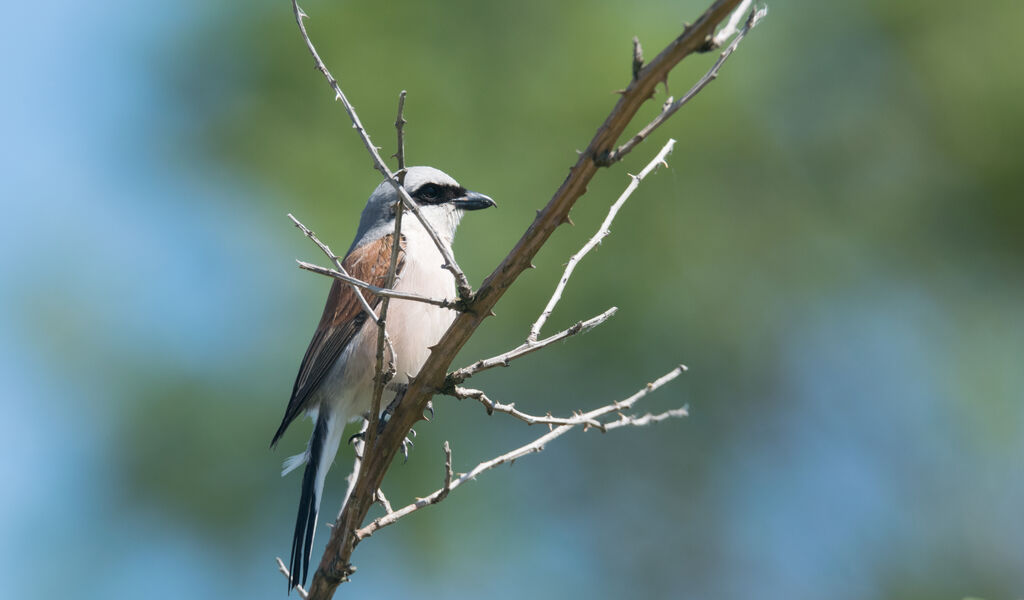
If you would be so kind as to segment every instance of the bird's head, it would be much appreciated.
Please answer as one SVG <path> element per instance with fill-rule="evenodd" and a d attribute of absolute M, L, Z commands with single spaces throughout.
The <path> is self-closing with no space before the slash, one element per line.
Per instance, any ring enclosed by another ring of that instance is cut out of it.
<path fill-rule="evenodd" d="M 421 213 L 441 238 L 451 244 L 457 226 L 464 212 L 496 206 L 495 202 L 488 196 L 464 189 L 454 178 L 435 168 L 423 166 L 405 168 L 404 174 L 400 173 L 405 188 L 420 207 Z M 369 234 L 385 235 L 393 231 L 395 215 L 399 200 L 399 194 L 390 182 L 384 181 L 372 193 L 362 214 L 357 239 Z M 418 220 L 406 210 L 402 228 L 411 227 L 420 228 Z"/>

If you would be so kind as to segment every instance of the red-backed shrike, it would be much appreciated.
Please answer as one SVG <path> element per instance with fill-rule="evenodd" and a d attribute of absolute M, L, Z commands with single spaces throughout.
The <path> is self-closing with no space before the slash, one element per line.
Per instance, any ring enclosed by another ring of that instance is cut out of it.
<path fill-rule="evenodd" d="M 306 462 L 291 553 L 290 587 L 305 583 L 325 477 L 335 457 L 346 424 L 367 414 L 371 409 L 374 381 L 377 332 L 350 285 L 334 280 L 319 323 L 301 364 L 286 412 L 270 446 L 274 447 L 290 423 L 303 411 L 311 417 L 315 425 L 306 451 L 285 461 L 284 475 Z M 342 264 L 351 276 L 384 288 L 392 252 L 395 212 L 399 197 L 391 183 L 384 181 L 372 192 L 362 213 L 357 234 Z M 419 371 L 430 351 L 454 319 L 454 311 L 419 302 L 398 300 L 391 302 L 385 326 L 395 351 L 396 382 L 403 383 Z M 421 213 L 447 247 L 451 246 L 457 225 L 465 211 L 496 206 L 490 197 L 466 190 L 447 174 L 430 167 L 408 167 L 403 184 L 420 206 Z M 395 289 L 436 298 L 454 298 L 456 290 L 453 276 L 442 268 L 444 259 L 420 221 L 410 214 L 403 219 Z M 365 291 L 364 296 L 376 311 L 381 299 Z M 396 392 L 386 389 L 380 406 L 387 407 Z"/>

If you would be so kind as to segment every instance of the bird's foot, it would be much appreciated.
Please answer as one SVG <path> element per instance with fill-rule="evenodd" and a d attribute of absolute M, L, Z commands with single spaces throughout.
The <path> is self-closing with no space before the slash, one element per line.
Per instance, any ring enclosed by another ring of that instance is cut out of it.
<path fill-rule="evenodd" d="M 408 436 L 404 438 L 401 445 L 401 449 L 403 456 L 403 464 L 407 462 L 409 453 L 414 444 L 411 438 L 416 437 L 416 430 L 410 429 Z M 377 432 L 378 437 L 382 434 L 390 417 L 393 410 L 393 405 L 382 414 L 378 422 Z M 351 435 L 348 439 L 348 443 L 351 445 L 357 440 L 364 441 L 366 432 L 364 430 Z"/>
<path fill-rule="evenodd" d="M 410 430 L 410 436 L 405 437 L 402 442 L 401 446 L 401 450 L 403 455 L 403 464 L 407 463 L 408 459 L 409 451 L 414 445 L 410 437 L 415 437 L 416 434 L 414 430 Z"/>
<path fill-rule="evenodd" d="M 377 436 L 382 435 L 394 412 L 400 404 L 401 401 L 407 388 L 406 384 L 390 384 L 396 391 L 395 397 L 382 412 L 377 425 Z M 409 451 L 414 445 L 412 440 L 416 435 L 415 429 L 409 429 L 409 435 L 404 438 L 401 444 L 401 449 L 403 456 L 403 464 L 408 461 Z M 424 419 L 428 421 L 432 419 L 434 415 L 432 402 L 429 402 L 424 410 Z M 359 432 L 351 436 L 348 441 L 351 445 L 357 438 L 361 440 L 365 438 L 365 432 Z M 425 415 L 429 411 L 429 418 Z"/>
<path fill-rule="evenodd" d="M 399 405 L 408 387 L 406 384 L 392 384 L 392 386 L 396 392 L 394 397 L 385 409 L 382 414 L 378 424 L 378 434 L 382 432 L 385 425 Z"/>

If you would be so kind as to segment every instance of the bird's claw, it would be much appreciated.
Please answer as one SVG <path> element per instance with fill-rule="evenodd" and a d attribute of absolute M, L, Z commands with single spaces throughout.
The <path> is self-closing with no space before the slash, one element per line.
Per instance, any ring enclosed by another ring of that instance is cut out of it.
<path fill-rule="evenodd" d="M 409 451 L 414 445 L 409 436 L 403 439 L 401 446 L 401 450 L 403 455 L 403 464 L 407 463 Z M 413 437 L 415 437 L 415 430 L 409 430 Z"/>
<path fill-rule="evenodd" d="M 410 429 L 408 436 L 404 438 L 401 444 L 401 449 L 403 456 L 403 465 L 408 461 L 409 451 L 414 445 L 411 437 L 416 437 L 417 433 L 414 429 Z M 381 415 L 380 419 L 378 420 L 377 433 L 378 436 L 382 435 L 386 425 L 390 420 L 391 413 L 393 412 L 393 406 L 389 406 Z M 354 439 L 364 439 L 364 432 L 360 432 L 355 434 L 349 438 L 350 445 Z"/>

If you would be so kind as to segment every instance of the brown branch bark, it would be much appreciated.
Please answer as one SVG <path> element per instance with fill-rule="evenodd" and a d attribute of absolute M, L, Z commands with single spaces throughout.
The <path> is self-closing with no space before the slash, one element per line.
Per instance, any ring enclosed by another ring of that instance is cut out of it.
<path fill-rule="evenodd" d="M 625 143 L 602 157 L 599 161 L 602 166 L 608 166 L 623 159 L 628 153 L 664 123 L 683 106 L 691 100 L 711 82 L 716 79 L 723 65 L 736 50 L 743 39 L 760 21 L 767 13 L 767 9 L 762 8 L 751 11 L 741 29 L 732 33 L 723 30 L 712 40 L 711 45 L 716 46 L 733 35 L 735 36 L 710 69 L 680 99 L 674 101 L 670 98 L 663 107 L 662 112 Z M 734 17 L 746 8 L 742 6 L 734 13 Z M 735 24 L 731 20 L 727 29 L 735 29 Z M 751 0 L 745 0 L 743 5 L 749 5 Z"/>
<path fill-rule="evenodd" d="M 352 494 L 335 523 L 325 552 L 309 589 L 310 599 L 325 600 L 332 597 L 336 587 L 354 571 L 349 561 L 358 541 L 356 533 L 364 521 L 385 474 L 409 429 L 421 418 L 432 395 L 444 386 L 448 368 L 456 355 L 520 274 L 531 266 L 532 259 L 557 228 L 568 221 L 570 209 L 584 193 L 599 167 L 598 163 L 614 150 L 616 143 L 643 103 L 652 97 L 657 83 L 665 81 L 671 71 L 682 59 L 710 43 L 717 26 L 740 4 L 741 0 L 716 0 L 702 16 L 637 73 L 574 166 L 565 180 L 513 249 L 485 281 L 478 291 L 466 298 L 466 311 L 459 314 L 447 332 L 433 349 L 428 359 L 408 388 L 402 401 L 382 434 L 366 447 L 362 466 Z"/>

